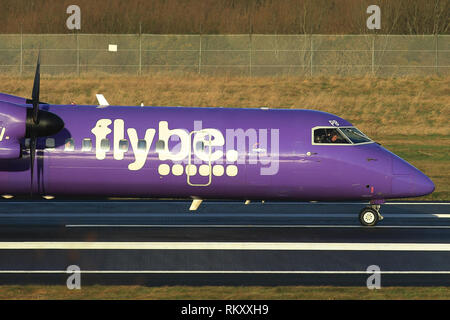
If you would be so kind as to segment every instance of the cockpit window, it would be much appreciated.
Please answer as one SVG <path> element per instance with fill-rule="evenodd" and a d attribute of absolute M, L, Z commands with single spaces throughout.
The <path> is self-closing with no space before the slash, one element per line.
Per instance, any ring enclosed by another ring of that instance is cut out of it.
<path fill-rule="evenodd" d="M 345 128 L 340 128 L 341 131 L 355 144 L 369 142 L 371 142 L 371 140 L 359 130 L 353 127 L 347 127 Z"/>
<path fill-rule="evenodd" d="M 319 144 L 350 144 L 350 143 L 342 134 L 338 129 L 334 128 L 319 128 L 314 130 L 314 143 Z"/>
<path fill-rule="evenodd" d="M 374 142 L 355 127 L 317 127 L 313 129 L 313 144 L 336 144 L 343 145 L 348 144 L 352 145 L 356 144 L 369 143 Z"/>

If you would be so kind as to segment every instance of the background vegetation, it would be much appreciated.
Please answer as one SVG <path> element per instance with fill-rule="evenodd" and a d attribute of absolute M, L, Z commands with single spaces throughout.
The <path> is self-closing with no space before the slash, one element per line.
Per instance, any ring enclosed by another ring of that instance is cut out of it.
<path fill-rule="evenodd" d="M 0 286 L 0 300 L 7 299 L 24 299 L 31 300 L 54 299 L 98 299 L 149 300 L 153 299 L 174 300 L 178 299 L 189 300 L 213 300 L 217 299 L 224 300 L 260 300 L 264 299 L 279 300 L 294 300 L 298 299 L 307 300 L 340 300 L 355 299 L 362 300 L 425 299 L 441 300 L 450 298 L 450 287 L 383 287 L 379 290 L 369 290 L 365 287 L 331 287 L 287 286 L 269 287 L 249 286 L 245 287 L 215 286 L 196 287 L 174 286 L 155 287 L 135 286 L 82 286 L 81 290 L 69 290 L 64 286 L 42 286 L 30 285 L 28 286 Z"/>
<path fill-rule="evenodd" d="M 68 15 L 65 10 L 69 5 L 76 4 L 81 7 L 82 33 L 138 33 L 171 34 L 188 34 L 197 33 L 214 34 L 219 33 L 306 34 L 357 34 L 373 32 L 365 27 L 368 16 L 366 10 L 369 5 L 380 5 L 382 29 L 378 32 L 385 34 L 449 34 L 450 1 L 446 0 L 288 0 L 277 1 L 273 0 L 123 0 L 2 0 L 0 3 L 0 33 L 45 33 L 67 33 L 66 22 Z"/>

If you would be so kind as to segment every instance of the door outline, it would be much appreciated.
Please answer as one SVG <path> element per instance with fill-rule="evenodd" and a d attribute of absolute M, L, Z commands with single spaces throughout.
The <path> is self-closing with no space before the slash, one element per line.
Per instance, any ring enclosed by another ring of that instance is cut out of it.
<path fill-rule="evenodd" d="M 196 147 L 195 146 L 189 147 L 188 165 L 186 169 L 187 183 L 188 185 L 193 186 L 208 186 L 211 184 L 212 180 L 212 172 L 211 157 L 212 153 L 211 142 L 211 134 L 208 134 L 209 141 L 208 142 L 209 151 L 208 156 L 208 165 L 209 171 L 208 182 L 205 184 L 199 184 L 191 183 L 190 178 L 191 177 L 190 170 L 192 163 L 192 149 Z M 194 140 L 192 138 L 194 133 L 196 133 L 195 134 L 204 132 L 207 133 L 207 131 L 203 130 L 199 130 L 197 131 L 193 131 L 189 133 L 189 136 L 190 142 Z M 203 148 L 205 147 L 204 145 Z"/>

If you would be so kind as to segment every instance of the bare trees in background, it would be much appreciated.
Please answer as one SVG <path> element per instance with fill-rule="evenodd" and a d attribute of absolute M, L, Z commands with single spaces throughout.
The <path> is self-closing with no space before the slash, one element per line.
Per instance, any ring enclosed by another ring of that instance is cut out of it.
<path fill-rule="evenodd" d="M 376 33 L 389 34 L 448 34 L 449 27 L 450 0 L 285 0 L 281 1 L 269 0 L 112 0 L 105 1 L 77 0 L 62 0 L 58 1 L 46 0 L 1 0 L 0 5 L 0 33 L 64 33 L 71 32 L 64 26 L 67 18 L 66 9 L 71 3 L 80 6 L 82 13 L 82 33 L 133 33 L 194 34 L 203 33 L 208 34 L 225 33 L 229 34 L 248 33 L 275 34 L 357 34 L 375 32 L 364 27 L 368 15 L 365 11 L 369 5 L 375 4 L 381 8 L 381 29 Z"/>

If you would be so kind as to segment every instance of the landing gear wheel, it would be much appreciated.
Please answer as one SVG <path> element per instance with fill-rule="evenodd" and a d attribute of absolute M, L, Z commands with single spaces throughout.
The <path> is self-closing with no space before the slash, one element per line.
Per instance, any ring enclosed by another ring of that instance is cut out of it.
<path fill-rule="evenodd" d="M 362 209 L 359 214 L 359 218 L 361 225 L 366 226 L 375 226 L 379 220 L 379 214 L 376 210 L 369 207 L 365 207 L 367 208 Z"/>

